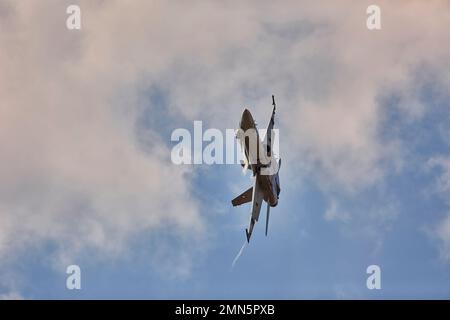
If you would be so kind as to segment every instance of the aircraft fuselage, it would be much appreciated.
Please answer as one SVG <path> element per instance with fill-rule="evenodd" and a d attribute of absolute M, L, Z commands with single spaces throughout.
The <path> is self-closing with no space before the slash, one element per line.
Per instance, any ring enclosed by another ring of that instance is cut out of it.
<path fill-rule="evenodd" d="M 274 157 L 268 157 L 270 163 L 261 164 L 261 156 L 263 153 L 263 157 L 267 157 L 267 152 L 266 147 L 261 143 L 255 122 L 249 110 L 245 109 L 243 112 L 240 123 L 240 128 L 244 133 L 252 129 L 256 137 L 256 142 L 250 142 L 250 139 L 245 139 L 245 143 L 241 144 L 245 148 L 244 152 L 245 156 L 254 175 L 259 175 L 258 184 L 264 194 L 264 199 L 271 207 L 275 207 L 278 203 L 278 197 L 280 188 L 277 170 L 274 174 L 261 174 L 261 168 L 264 166 L 270 166 L 272 161 L 276 161 Z"/>

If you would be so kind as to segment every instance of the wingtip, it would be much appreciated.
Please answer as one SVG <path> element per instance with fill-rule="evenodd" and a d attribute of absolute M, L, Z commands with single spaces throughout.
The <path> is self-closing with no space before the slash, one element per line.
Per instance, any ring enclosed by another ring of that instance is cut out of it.
<path fill-rule="evenodd" d="M 248 233 L 248 229 L 245 229 L 246 233 L 247 242 L 249 243 L 250 238 L 250 234 Z"/>

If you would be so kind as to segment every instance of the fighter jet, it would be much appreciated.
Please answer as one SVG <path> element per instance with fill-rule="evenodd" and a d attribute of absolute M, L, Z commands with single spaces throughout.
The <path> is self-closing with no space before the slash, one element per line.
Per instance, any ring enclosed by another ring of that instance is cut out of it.
<path fill-rule="evenodd" d="M 270 207 L 277 207 L 280 192 L 279 171 L 281 163 L 281 159 L 276 159 L 272 151 L 273 150 L 274 130 L 273 132 L 276 105 L 274 96 L 272 94 L 272 99 L 273 111 L 268 126 L 264 141 L 261 141 L 258 132 L 256 128 L 256 124 L 249 110 L 245 109 L 241 117 L 240 124 L 240 128 L 236 130 L 236 138 L 239 140 L 243 154 L 244 161 L 242 165 L 244 172 L 248 170 L 252 170 L 253 186 L 241 194 L 231 201 L 233 206 L 237 206 L 246 203 L 251 202 L 251 213 L 249 226 L 246 232 L 247 242 L 249 242 L 252 234 L 255 223 L 259 218 L 261 207 L 264 200 L 267 204 L 266 221 L 265 233 L 267 237 L 268 229 Z"/>

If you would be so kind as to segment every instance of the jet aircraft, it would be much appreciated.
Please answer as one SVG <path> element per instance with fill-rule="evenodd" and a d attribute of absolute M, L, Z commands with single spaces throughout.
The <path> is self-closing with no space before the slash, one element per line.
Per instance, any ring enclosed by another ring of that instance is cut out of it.
<path fill-rule="evenodd" d="M 240 127 L 236 131 L 236 137 L 240 143 L 244 160 L 242 164 L 244 171 L 251 170 L 253 179 L 253 186 L 232 200 L 232 205 L 236 206 L 251 202 L 251 213 L 249 226 L 246 230 L 247 243 L 249 242 L 255 225 L 259 218 L 261 207 L 264 200 L 267 204 L 265 233 L 267 237 L 268 230 L 270 207 L 277 207 L 280 191 L 279 171 L 281 163 L 281 159 L 276 159 L 273 153 L 273 147 L 274 133 L 273 129 L 274 125 L 276 106 L 274 94 L 272 96 L 272 102 L 273 108 L 272 113 L 264 140 L 260 140 L 259 134 L 256 128 L 256 124 L 249 110 L 245 109 L 242 114 L 240 122 Z"/>

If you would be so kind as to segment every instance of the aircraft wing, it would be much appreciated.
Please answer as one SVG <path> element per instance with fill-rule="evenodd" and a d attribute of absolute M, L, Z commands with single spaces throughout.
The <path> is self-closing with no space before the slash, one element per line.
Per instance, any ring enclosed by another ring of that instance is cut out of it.
<path fill-rule="evenodd" d="M 252 208 L 250 222 L 249 227 L 246 231 L 247 241 L 249 242 L 255 223 L 258 221 L 262 204 L 264 196 L 264 195 L 263 191 L 259 185 L 259 181 L 261 178 L 259 174 L 258 173 L 255 177 L 254 185 L 252 189 L 253 189 L 252 200 Z"/>
<path fill-rule="evenodd" d="M 232 201 L 233 206 L 237 206 L 242 204 L 250 202 L 252 200 L 253 188 L 254 187 L 250 187 L 250 188 L 234 199 Z"/>

